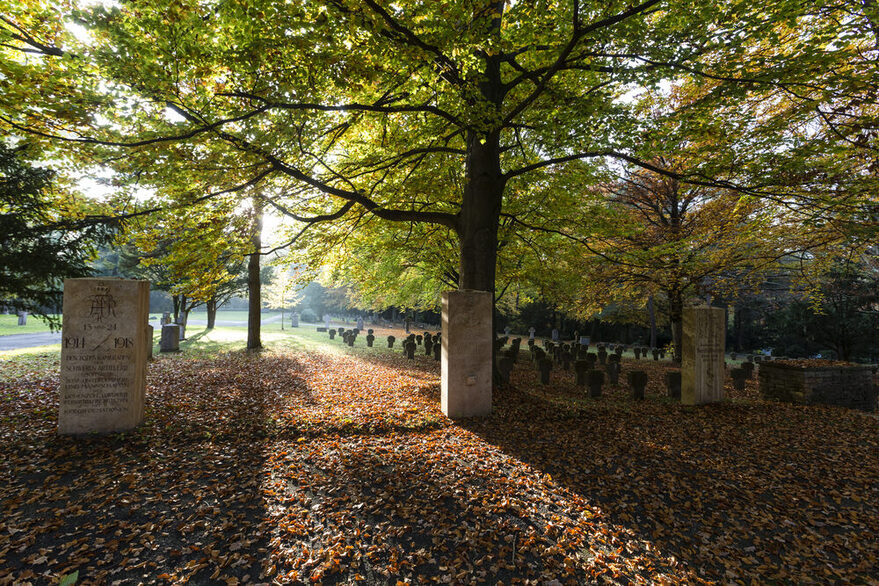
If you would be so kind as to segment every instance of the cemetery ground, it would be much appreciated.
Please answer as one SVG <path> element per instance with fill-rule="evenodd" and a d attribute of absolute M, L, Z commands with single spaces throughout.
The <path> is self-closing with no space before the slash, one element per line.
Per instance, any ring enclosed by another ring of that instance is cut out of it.
<path fill-rule="evenodd" d="M 244 328 L 191 329 L 180 354 L 158 354 L 149 367 L 145 424 L 132 433 L 78 438 L 57 436 L 58 350 L 23 350 L 0 355 L 0 584 L 49 584 L 76 573 L 80 584 L 493 583 L 832 583 L 879 584 L 879 420 L 874 415 L 836 407 L 777 404 L 759 399 L 754 378 L 739 392 L 727 381 L 725 403 L 687 408 L 667 398 L 661 375 L 671 364 L 624 357 L 620 383 L 593 400 L 574 384 L 573 371 L 552 370 L 550 385 L 541 386 L 524 350 L 508 385 L 495 390 L 493 416 L 479 420 L 449 421 L 439 410 L 439 365 L 420 348 L 412 361 L 400 352 L 401 331 L 392 350 L 386 349 L 386 330 L 377 330 L 376 348 L 366 348 L 362 334 L 352 349 L 307 326 L 281 332 L 277 323 L 264 326 L 264 352 L 242 352 Z M 636 366 L 650 375 L 645 401 L 631 401 L 624 373 Z"/>

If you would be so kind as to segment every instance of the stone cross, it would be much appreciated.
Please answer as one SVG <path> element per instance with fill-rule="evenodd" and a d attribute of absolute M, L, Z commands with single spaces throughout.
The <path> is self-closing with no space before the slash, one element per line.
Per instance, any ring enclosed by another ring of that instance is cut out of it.
<path fill-rule="evenodd" d="M 535 334 L 536 330 L 534 327 L 530 327 L 528 331 L 529 333 L 529 340 L 534 340 L 535 338 Z"/>
<path fill-rule="evenodd" d="M 143 420 L 147 355 L 147 331 L 149 307 L 149 281 L 86 278 L 82 279 L 66 279 L 64 283 L 60 394 L 58 420 L 58 432 L 65 434 L 104 433 L 135 429 Z"/>
<path fill-rule="evenodd" d="M 646 372 L 642 371 L 629 371 L 628 376 L 628 381 L 631 388 L 632 395 L 632 399 L 637 400 L 643 400 L 645 395 L 645 389 L 648 379 Z"/>

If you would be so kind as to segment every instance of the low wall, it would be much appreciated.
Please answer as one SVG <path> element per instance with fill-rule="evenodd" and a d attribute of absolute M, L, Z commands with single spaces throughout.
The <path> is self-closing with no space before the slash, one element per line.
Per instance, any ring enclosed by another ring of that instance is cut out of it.
<path fill-rule="evenodd" d="M 859 409 L 867 411 L 875 411 L 877 407 L 877 393 L 879 389 L 873 382 L 872 367 L 853 365 L 803 366 L 774 361 L 760 364 L 758 375 L 760 392 L 764 397 L 782 401 L 807 404 L 820 403 Z"/>

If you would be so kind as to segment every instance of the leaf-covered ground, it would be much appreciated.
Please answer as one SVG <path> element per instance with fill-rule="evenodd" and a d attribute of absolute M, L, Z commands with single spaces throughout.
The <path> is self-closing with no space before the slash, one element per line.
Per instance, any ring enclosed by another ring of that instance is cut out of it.
<path fill-rule="evenodd" d="M 422 355 L 409 362 L 398 352 L 359 350 L 332 353 L 284 351 L 251 355 L 237 352 L 200 360 L 164 356 L 150 365 L 146 425 L 131 434 L 76 439 L 55 436 L 58 378 L 21 368 L 0 385 L 0 584 L 49 584 L 78 570 L 81 584 L 188 583 L 192 584 L 295 583 L 604 583 L 879 583 L 879 421 L 875 416 L 837 408 L 792 406 L 758 401 L 753 383 L 741 394 L 728 387 L 731 402 L 691 409 L 665 399 L 660 374 L 668 363 L 638 362 L 652 374 L 645 402 L 630 402 L 625 384 L 606 390 L 601 399 L 586 399 L 569 372 L 553 371 L 551 385 L 539 386 L 531 365 L 519 363 L 510 386 L 496 391 L 492 418 L 453 423 L 439 411 L 438 363 Z"/>

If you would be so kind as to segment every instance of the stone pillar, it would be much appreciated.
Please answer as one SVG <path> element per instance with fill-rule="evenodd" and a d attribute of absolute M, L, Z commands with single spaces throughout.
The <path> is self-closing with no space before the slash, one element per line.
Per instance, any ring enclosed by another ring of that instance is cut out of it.
<path fill-rule="evenodd" d="M 445 291 L 442 296 L 441 377 L 441 410 L 448 416 L 454 418 L 488 416 L 491 412 L 492 390 L 492 349 L 493 343 L 492 320 L 492 293 L 472 290 Z"/>
<path fill-rule="evenodd" d="M 18 326 L 23 326 L 27 325 L 27 319 L 28 313 L 23 311 L 18 313 Z"/>
<path fill-rule="evenodd" d="M 685 308 L 683 313 L 681 402 L 687 406 L 720 401 L 724 399 L 725 361 L 725 331 L 724 310 L 720 308 L 702 306 Z"/>
<path fill-rule="evenodd" d="M 106 433 L 135 429 L 143 420 L 147 354 L 144 347 L 149 309 L 149 281 L 106 279 L 66 279 L 64 283 L 60 397 L 58 431 L 62 434 Z"/>

